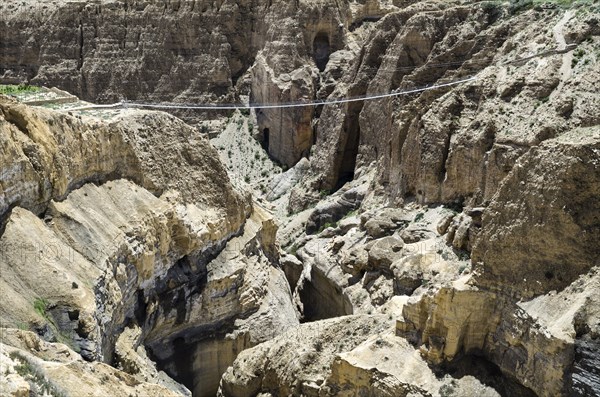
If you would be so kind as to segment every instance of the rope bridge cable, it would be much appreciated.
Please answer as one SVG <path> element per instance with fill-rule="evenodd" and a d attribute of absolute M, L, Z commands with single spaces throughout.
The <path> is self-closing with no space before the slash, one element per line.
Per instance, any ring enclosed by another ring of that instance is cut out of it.
<path fill-rule="evenodd" d="M 121 107 L 128 108 L 155 109 L 181 109 L 204 110 L 226 110 L 249 109 L 274 109 L 291 108 L 308 107 L 356 102 L 368 100 L 373 100 L 412 94 L 466 83 L 477 79 L 476 75 L 468 78 L 450 82 L 401 91 L 395 90 L 389 93 L 373 95 L 366 95 L 347 98 L 342 98 L 321 100 L 300 102 L 293 102 L 273 104 L 272 103 L 254 104 L 198 104 L 200 105 L 170 103 L 160 104 L 144 102 L 134 102 L 124 101 L 107 105 L 91 105 L 67 109 L 62 110 L 66 112 L 73 111 L 117 108 Z"/>
<path fill-rule="evenodd" d="M 396 90 L 385 94 L 360 96 L 348 98 L 341 98 L 329 100 L 324 100 L 300 102 L 293 102 L 273 104 L 196 104 L 161 103 L 136 102 L 123 101 L 112 104 L 102 105 L 89 105 L 67 109 L 60 109 L 64 112 L 85 110 L 125 108 L 130 107 L 134 108 L 163 109 L 224 110 L 251 109 L 266 109 L 306 107 L 346 103 L 400 96 L 461 84 L 476 80 L 478 76 L 474 76 L 461 80 L 403 91 Z M 405 71 L 423 68 L 432 68 L 452 66 L 457 66 L 463 64 L 489 64 L 489 60 L 480 60 L 466 59 L 468 60 L 433 64 L 426 64 L 418 66 L 412 66 L 382 69 L 387 72 Z M 570 44 L 564 49 L 556 49 L 543 51 L 523 58 L 515 59 L 502 63 L 503 66 L 525 62 L 533 58 L 547 55 L 564 53 L 572 50 L 578 46 L 575 44 Z"/>

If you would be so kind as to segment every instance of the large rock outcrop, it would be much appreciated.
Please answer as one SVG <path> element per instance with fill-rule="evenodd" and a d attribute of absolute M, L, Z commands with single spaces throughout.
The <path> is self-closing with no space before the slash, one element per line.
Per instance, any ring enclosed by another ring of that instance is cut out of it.
<path fill-rule="evenodd" d="M 482 221 L 482 231 L 473 250 L 473 262 L 479 263 L 477 279 L 478 285 L 526 298 L 562 289 L 593 267 L 600 264 L 600 185 L 600 129 L 596 127 L 575 130 L 533 148 L 520 159 L 503 183 L 484 213 Z"/>
<path fill-rule="evenodd" d="M 108 122 L 102 122 L 99 118 L 90 119 L 29 107 L 3 96 L 1 102 L 2 154 L 0 165 L 1 183 L 0 216 L 4 217 L 12 207 L 17 206 L 28 209 L 37 214 L 43 214 L 50 199 L 63 200 L 69 192 L 89 182 L 100 183 L 121 178 L 129 179 L 156 195 L 172 190 L 178 191 L 179 195 L 175 200 L 183 203 L 188 202 L 213 208 L 221 217 L 223 235 L 240 228 L 250 210 L 249 198 L 245 198 L 233 190 L 230 184 L 221 182 L 227 179 L 227 172 L 220 162 L 216 150 L 193 128 L 166 113 L 153 113 L 134 110 L 121 112 Z"/>
<path fill-rule="evenodd" d="M 499 395 L 492 388 L 483 384 L 471 376 L 456 377 L 437 377 L 424 361 L 405 340 L 396 337 L 390 327 L 391 315 L 356 315 L 342 318 L 325 320 L 300 326 L 268 342 L 243 352 L 222 378 L 218 395 L 235 397 L 252 396 L 262 393 L 267 395 L 318 396 L 428 396 L 450 394 L 460 396 L 477 395 L 494 397 Z"/>
<path fill-rule="evenodd" d="M 436 364 L 451 362 L 465 355 L 482 355 L 509 376 L 541 396 L 568 395 L 579 396 L 594 395 L 598 390 L 598 375 L 592 364 L 597 360 L 597 317 L 595 288 L 600 260 L 597 243 L 600 231 L 598 191 L 600 184 L 600 132 L 596 127 L 575 130 L 545 142 L 531 149 L 519 159 L 484 212 L 482 225 L 473 250 L 474 273 L 468 288 L 464 282 L 412 300 L 404 306 L 403 320 L 398 323 L 399 335 L 406 337 L 422 349 L 427 359 Z"/>
<path fill-rule="evenodd" d="M 427 87 L 472 77 L 477 79 L 451 87 L 433 89 L 419 93 L 356 103 L 327 105 L 321 111 L 317 126 L 317 140 L 311 151 L 311 169 L 291 197 L 289 211 L 296 212 L 319 200 L 315 192 L 336 190 L 347 181 L 365 174 L 372 166 L 376 168 L 378 185 L 392 202 L 401 203 L 403 199 L 414 199 L 426 203 L 457 203 L 477 206 L 488 203 L 516 161 L 528 148 L 578 127 L 597 125 L 598 82 L 588 77 L 598 74 L 598 63 L 593 54 L 600 33 L 594 8 L 578 12 L 535 9 L 511 15 L 500 6 L 474 4 L 457 6 L 443 2 L 418 2 L 402 10 L 387 14 L 363 40 L 364 45 L 339 79 L 331 97 L 370 95 Z"/>
<path fill-rule="evenodd" d="M 285 275 L 280 268 L 275 236 L 277 228 L 270 215 L 233 189 L 214 149 L 189 126 L 166 114 L 132 111 L 111 116 L 109 123 L 98 117 L 76 117 L 28 107 L 3 98 L 0 107 L 3 117 L 0 131 L 6 148 L 2 162 L 2 185 L 5 219 L 0 245 L 1 288 L 7 295 L 0 305 L 2 327 L 31 329 L 47 340 L 67 344 L 87 360 L 114 364 L 134 383 L 144 379 L 155 384 L 164 381 L 177 390 L 177 383 L 153 370 L 149 356 L 158 361 L 158 366 L 199 396 L 215 394 L 221 375 L 240 351 L 270 338 L 298 322 Z"/>

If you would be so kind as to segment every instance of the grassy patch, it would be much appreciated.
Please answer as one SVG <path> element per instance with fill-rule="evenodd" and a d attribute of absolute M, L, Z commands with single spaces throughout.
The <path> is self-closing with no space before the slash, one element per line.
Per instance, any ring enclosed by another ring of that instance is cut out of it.
<path fill-rule="evenodd" d="M 22 322 L 17 322 L 16 327 L 20 330 L 28 331 L 29 330 L 29 326 L 26 323 Z"/>
<path fill-rule="evenodd" d="M 23 93 L 30 93 L 37 92 L 41 89 L 35 86 L 31 86 L 27 84 L 20 84 L 18 85 L 0 85 L 0 94 L 13 95 Z"/>
<path fill-rule="evenodd" d="M 36 298 L 33 303 L 34 310 L 46 321 L 56 337 L 57 341 L 66 345 L 70 347 L 73 351 L 79 352 L 80 350 L 79 346 L 74 344 L 74 343 L 70 336 L 64 333 L 56 324 L 48 312 L 48 308 L 49 304 L 48 300 L 41 298 Z"/>
<path fill-rule="evenodd" d="M 420 213 L 417 213 L 414 219 L 414 222 L 419 222 L 424 219 L 425 214 L 422 212 L 418 212 Z"/>
<path fill-rule="evenodd" d="M 36 312 L 41 316 L 46 319 L 48 319 L 47 308 L 49 303 L 46 299 L 42 298 L 36 298 L 34 301 L 33 305 Z"/>
<path fill-rule="evenodd" d="M 336 228 L 337 226 L 337 222 L 328 222 L 324 224 L 319 228 L 318 234 L 319 233 L 320 233 L 326 229 L 331 227 L 332 228 Z"/>
<path fill-rule="evenodd" d="M 470 254 L 468 251 L 462 250 L 457 250 L 456 253 L 457 257 L 462 261 L 466 261 L 470 259 Z"/>
<path fill-rule="evenodd" d="M 297 250 L 299 249 L 299 245 L 298 247 L 297 243 L 295 243 L 287 250 L 288 254 L 295 256 L 296 256 Z"/>
<path fill-rule="evenodd" d="M 323 342 L 320 340 L 318 340 L 314 342 L 314 347 L 317 352 L 321 352 L 323 349 Z"/>
<path fill-rule="evenodd" d="M 585 50 L 581 48 L 578 48 L 573 54 L 572 62 L 571 63 L 571 67 L 573 68 L 578 64 L 585 54 Z"/>
<path fill-rule="evenodd" d="M 358 210 L 352 210 L 350 211 L 344 215 L 344 219 L 347 218 L 352 217 L 358 214 Z"/>

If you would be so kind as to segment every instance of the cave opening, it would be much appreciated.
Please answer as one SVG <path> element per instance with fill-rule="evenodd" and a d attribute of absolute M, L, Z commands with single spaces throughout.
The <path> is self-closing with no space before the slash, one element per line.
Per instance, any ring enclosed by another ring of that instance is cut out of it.
<path fill-rule="evenodd" d="M 269 149 L 269 135 L 270 133 L 269 128 L 264 128 L 262 132 L 262 139 L 260 143 L 264 150 L 268 153 Z"/>
<path fill-rule="evenodd" d="M 326 33 L 320 32 L 315 38 L 313 42 L 313 54 L 316 65 L 320 72 L 323 72 L 328 64 L 331 51 L 329 38 Z"/>
<path fill-rule="evenodd" d="M 345 184 L 353 180 L 354 179 L 360 139 L 360 126 L 358 120 L 358 116 L 354 117 L 350 117 L 346 123 L 347 138 L 341 154 L 341 160 L 339 164 L 336 183 L 334 187 L 334 191 L 338 190 Z"/>

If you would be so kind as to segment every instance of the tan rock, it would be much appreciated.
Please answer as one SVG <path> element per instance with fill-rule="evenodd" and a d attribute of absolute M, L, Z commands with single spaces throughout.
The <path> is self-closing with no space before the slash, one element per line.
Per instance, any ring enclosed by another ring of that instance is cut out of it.
<path fill-rule="evenodd" d="M 600 239 L 600 226 L 596 215 L 600 206 L 600 188 L 598 151 L 600 147 L 600 131 L 596 128 L 574 130 L 558 138 L 550 140 L 531 150 L 523 156 L 506 179 L 483 216 L 483 227 L 473 251 L 473 262 L 479 263 L 477 283 L 492 289 L 501 289 L 517 296 L 528 297 L 563 288 L 597 263 L 600 257 L 599 245 L 595 243 Z"/>

